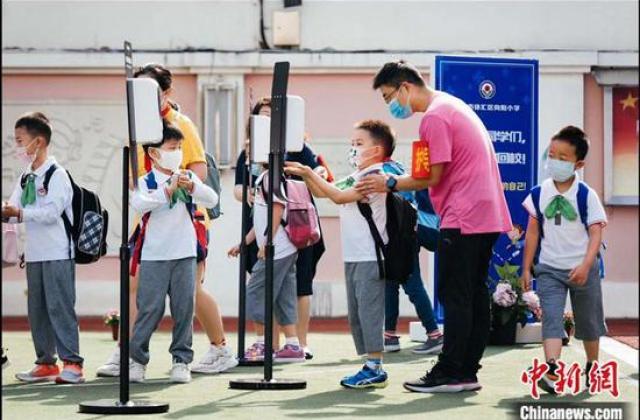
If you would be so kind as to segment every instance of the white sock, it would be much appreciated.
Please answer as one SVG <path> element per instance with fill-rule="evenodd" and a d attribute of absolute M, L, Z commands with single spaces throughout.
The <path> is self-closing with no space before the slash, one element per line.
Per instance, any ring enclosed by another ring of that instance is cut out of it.
<path fill-rule="evenodd" d="M 373 370 L 381 369 L 382 365 L 382 363 L 381 359 L 367 359 L 365 365 L 366 363 L 366 366 Z"/>
<path fill-rule="evenodd" d="M 298 337 L 286 337 L 286 344 L 297 346 L 299 347 L 299 341 Z"/>

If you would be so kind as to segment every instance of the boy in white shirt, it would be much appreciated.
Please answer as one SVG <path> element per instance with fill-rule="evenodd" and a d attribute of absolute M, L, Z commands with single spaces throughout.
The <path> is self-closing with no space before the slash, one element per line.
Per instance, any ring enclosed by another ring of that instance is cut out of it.
<path fill-rule="evenodd" d="M 217 203 L 219 198 L 215 192 L 190 171 L 179 171 L 182 156 L 181 143 L 183 136 L 179 129 L 165 122 L 163 130 L 163 140 L 159 143 L 143 146 L 153 163 L 153 169 L 145 176 L 139 179 L 138 188 L 133 194 L 131 205 L 142 217 L 141 228 L 134 252 L 134 261 L 140 260 L 139 284 L 136 299 L 138 311 L 133 330 L 131 345 L 130 382 L 143 382 L 149 358 L 149 341 L 165 312 L 165 297 L 169 295 L 171 313 L 174 323 L 170 350 L 173 360 L 171 382 L 187 383 L 192 379 L 188 365 L 193 360 L 192 341 L 192 331 L 196 269 L 197 240 L 193 217 L 196 204 L 212 209 Z"/>
<path fill-rule="evenodd" d="M 365 365 L 355 375 L 344 377 L 339 384 L 347 388 L 386 388 L 388 377 L 382 366 L 385 284 L 385 280 L 380 278 L 375 245 L 368 223 L 358 208 L 358 202 L 368 203 L 371 208 L 373 220 L 384 243 L 388 242 L 387 228 L 386 193 L 375 193 L 365 196 L 352 187 L 361 179 L 370 174 L 383 173 L 383 163 L 390 158 L 395 147 L 395 138 L 389 126 L 385 122 L 374 120 L 366 120 L 357 124 L 351 141 L 349 161 L 356 171 L 350 176 L 334 185 L 330 184 L 308 167 L 292 162 L 287 162 L 286 172 L 303 178 L 314 195 L 318 197 L 327 197 L 335 203 L 340 205 L 341 234 L 347 293 L 349 322 L 356 349 L 358 355 L 366 355 L 367 359 Z"/>
<path fill-rule="evenodd" d="M 607 333 L 604 317 L 601 281 L 601 254 L 602 232 L 607 220 L 604 210 L 596 192 L 578 179 L 576 171 L 584 167 L 589 145 L 584 132 L 577 127 L 567 126 L 552 137 L 546 168 L 551 177 L 532 190 L 523 203 L 530 215 L 525 242 L 521 283 L 523 290 L 529 290 L 534 258 L 539 247 L 539 261 L 533 268 L 542 308 L 542 332 L 545 357 L 549 370 L 537 384 L 548 393 L 555 394 L 554 385 L 558 378 L 556 361 L 560 358 L 564 331 L 563 319 L 567 290 L 570 294 L 576 325 L 576 338 L 582 340 L 587 357 L 586 370 L 588 388 L 590 370 L 599 353 L 599 338 Z"/>
<path fill-rule="evenodd" d="M 18 373 L 15 377 L 24 382 L 41 382 L 55 379 L 56 383 L 84 383 L 82 368 L 83 359 L 79 354 L 79 332 L 75 309 L 75 267 L 73 243 L 65 228 L 63 214 L 73 223 L 72 201 L 73 189 L 67 173 L 48 152 L 52 131 L 50 121 L 41 113 L 35 112 L 24 115 L 18 119 L 15 125 L 16 158 L 23 162 L 27 168 L 14 190 L 7 204 L 2 207 L 2 219 L 12 223 L 24 223 L 26 228 L 25 256 L 28 291 L 28 314 L 32 337 L 37 357 L 36 366 L 29 371 Z M 56 350 L 64 365 L 61 373 L 56 363 Z"/>

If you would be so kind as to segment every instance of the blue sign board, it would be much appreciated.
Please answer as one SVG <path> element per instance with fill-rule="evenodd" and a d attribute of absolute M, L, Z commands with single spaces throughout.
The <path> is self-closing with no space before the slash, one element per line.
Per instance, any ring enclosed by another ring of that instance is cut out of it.
<path fill-rule="evenodd" d="M 477 113 L 489 132 L 495 150 L 506 198 L 514 226 L 521 228 L 521 237 L 510 237 L 505 234 L 501 235 L 494 248 L 489 275 L 492 284 L 498 279 L 495 265 L 502 266 L 506 263 L 520 266 L 528 214 L 521 204 L 537 181 L 538 135 L 538 64 L 537 60 L 443 56 L 436 56 L 435 67 L 435 86 L 437 90 L 446 92 L 463 100 Z M 438 322 L 443 323 L 443 309 L 437 299 L 437 273 L 434 283 L 434 307 Z"/>

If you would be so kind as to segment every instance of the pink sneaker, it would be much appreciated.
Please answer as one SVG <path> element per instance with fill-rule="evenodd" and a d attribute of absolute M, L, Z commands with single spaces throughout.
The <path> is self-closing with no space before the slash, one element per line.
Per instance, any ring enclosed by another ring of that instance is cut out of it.
<path fill-rule="evenodd" d="M 305 362 L 305 354 L 303 349 L 299 346 L 287 344 L 281 349 L 275 353 L 275 362 L 286 363 Z"/>
<path fill-rule="evenodd" d="M 258 343 L 256 342 L 250 347 L 245 351 L 244 356 L 245 360 L 254 361 L 264 361 L 265 348 L 264 343 Z"/>

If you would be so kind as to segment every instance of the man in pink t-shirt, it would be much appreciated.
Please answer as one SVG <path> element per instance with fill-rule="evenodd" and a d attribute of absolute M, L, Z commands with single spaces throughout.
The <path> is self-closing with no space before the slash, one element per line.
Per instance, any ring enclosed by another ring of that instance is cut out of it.
<path fill-rule="evenodd" d="M 409 118 L 415 112 L 424 112 L 419 131 L 420 137 L 429 147 L 431 170 L 429 178 L 421 179 L 377 175 L 368 177 L 355 187 L 364 193 L 388 191 L 428 189 L 434 208 L 442 219 L 438 249 L 437 286 L 438 298 L 444 309 L 444 344 L 438 362 L 431 371 L 418 380 L 405 382 L 405 389 L 417 392 L 455 392 L 480 389 L 477 374 L 488 339 L 490 323 L 489 298 L 486 282 L 493 246 L 499 234 L 513 229 L 491 140 L 481 120 L 464 102 L 446 93 L 437 91 L 427 86 L 416 68 L 402 60 L 385 64 L 374 79 L 373 88 L 380 91 L 392 116 L 402 119 Z"/>

